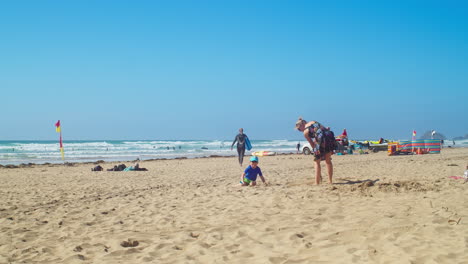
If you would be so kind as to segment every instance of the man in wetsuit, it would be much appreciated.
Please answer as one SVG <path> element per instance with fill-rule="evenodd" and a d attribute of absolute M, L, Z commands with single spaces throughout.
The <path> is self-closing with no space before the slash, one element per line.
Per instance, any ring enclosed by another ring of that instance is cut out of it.
<path fill-rule="evenodd" d="M 239 128 L 239 133 L 235 138 L 231 146 L 231 150 L 232 150 L 235 143 L 237 142 L 237 150 L 239 158 L 239 163 L 242 168 L 243 159 L 245 152 L 245 140 L 247 136 L 243 132 L 243 128 Z"/>

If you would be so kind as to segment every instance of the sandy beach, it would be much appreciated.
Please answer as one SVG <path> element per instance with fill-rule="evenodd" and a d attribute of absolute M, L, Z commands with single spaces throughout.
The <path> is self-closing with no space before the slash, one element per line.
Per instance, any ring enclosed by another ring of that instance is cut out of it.
<path fill-rule="evenodd" d="M 296 155 L 283 155 L 260 158 L 259 165 L 271 186 L 239 187 L 239 178 L 244 168 L 239 167 L 236 157 L 144 161 L 140 165 L 150 171 L 120 172 L 91 172 L 95 164 L 55 165 L 36 165 L 30 168 L 0 169 L 0 263 L 468 263 L 468 184 L 448 176 L 462 176 L 468 161 L 468 148 L 442 150 L 439 154 L 388 157 L 384 152 L 361 155 L 332 156 L 335 167 L 334 184 L 313 185 L 314 170 L 312 156 Z M 119 163 L 101 163 L 106 170 Z"/>

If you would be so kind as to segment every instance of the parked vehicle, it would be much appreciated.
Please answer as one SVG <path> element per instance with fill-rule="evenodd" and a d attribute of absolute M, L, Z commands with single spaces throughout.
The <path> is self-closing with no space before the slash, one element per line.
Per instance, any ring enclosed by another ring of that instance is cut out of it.
<path fill-rule="evenodd" d="M 313 150 L 313 149 L 310 144 L 311 143 L 305 143 L 301 148 L 301 153 L 305 154 L 303 155 L 308 155 L 312 154 Z M 337 139 L 337 146 L 336 151 L 343 152 L 345 151 L 347 146 L 343 146 Z"/>
<path fill-rule="evenodd" d="M 307 143 L 301 147 L 301 151 L 304 155 L 308 155 L 312 154 L 312 148 L 310 144 L 311 143 Z"/>

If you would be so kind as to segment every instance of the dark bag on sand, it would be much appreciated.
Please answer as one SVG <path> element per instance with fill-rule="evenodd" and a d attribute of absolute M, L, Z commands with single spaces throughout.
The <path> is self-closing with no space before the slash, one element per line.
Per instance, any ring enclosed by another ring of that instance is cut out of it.
<path fill-rule="evenodd" d="M 114 166 L 114 168 L 106 170 L 109 171 L 123 171 L 126 167 L 126 165 L 124 164 L 119 164 L 121 165 L 116 166 L 118 165 Z"/>
<path fill-rule="evenodd" d="M 91 169 L 93 171 L 103 171 L 103 167 L 102 167 L 99 165 Z"/>

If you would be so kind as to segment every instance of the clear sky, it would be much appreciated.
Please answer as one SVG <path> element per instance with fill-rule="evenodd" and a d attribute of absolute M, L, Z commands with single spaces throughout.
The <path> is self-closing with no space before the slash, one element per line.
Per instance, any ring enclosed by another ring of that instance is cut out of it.
<path fill-rule="evenodd" d="M 0 89 L 1 93 L 0 140 L 25 139 L 56 139 L 54 123 L 61 119 L 65 139 L 233 139 L 240 126 L 251 139 L 301 139 L 302 135 L 292 129 L 299 115 L 308 120 L 316 120 L 333 129 L 337 135 L 346 127 L 351 138 L 367 139 L 384 138 L 401 139 L 410 138 L 413 128 L 420 134 L 432 128 L 450 137 L 468 134 L 468 2 L 463 1 L 143 1 L 3 1 L 0 5 Z"/>

